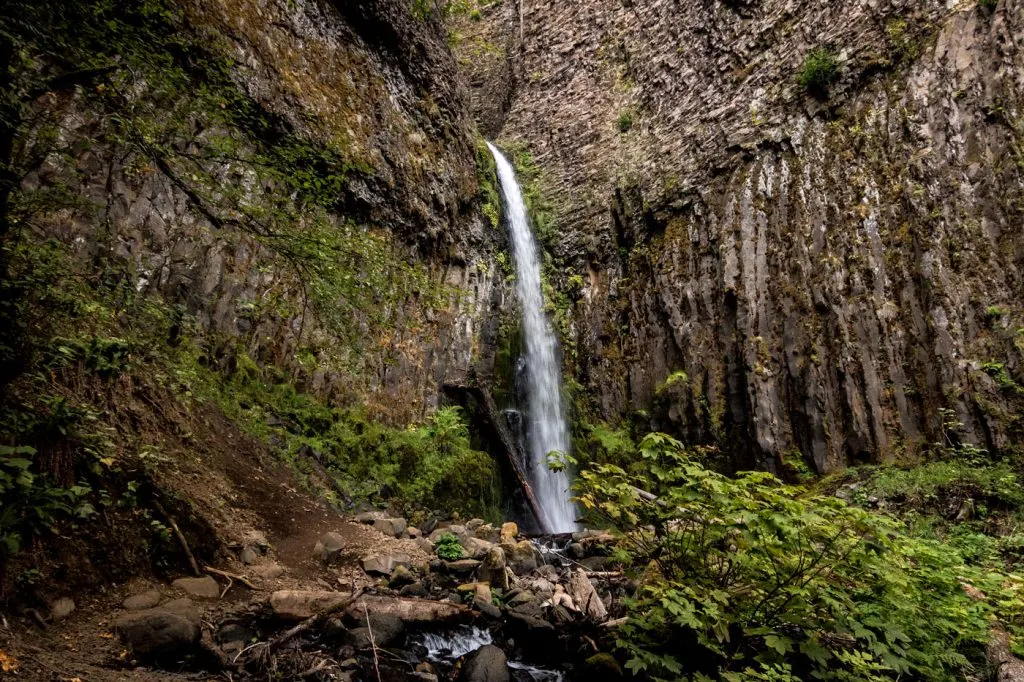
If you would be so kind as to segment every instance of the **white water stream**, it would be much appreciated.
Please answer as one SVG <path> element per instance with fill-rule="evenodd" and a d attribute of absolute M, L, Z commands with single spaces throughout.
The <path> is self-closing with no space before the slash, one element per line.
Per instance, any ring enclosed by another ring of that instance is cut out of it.
<path fill-rule="evenodd" d="M 513 168 L 497 148 L 487 143 L 496 163 L 517 274 L 516 289 L 522 306 L 523 330 L 526 346 L 526 448 L 529 458 L 529 473 L 542 517 L 539 521 L 547 533 L 571 532 L 577 529 L 575 507 L 570 501 L 569 478 L 565 471 L 552 471 L 547 464 L 548 453 L 555 451 L 568 454 L 570 442 L 561 396 L 561 369 L 558 362 L 557 343 L 544 310 L 538 249 L 531 231 L 528 214 Z"/>

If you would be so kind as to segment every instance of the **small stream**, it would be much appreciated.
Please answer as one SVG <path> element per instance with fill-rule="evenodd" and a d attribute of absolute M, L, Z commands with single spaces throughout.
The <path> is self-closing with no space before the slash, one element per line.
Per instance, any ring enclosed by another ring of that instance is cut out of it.
<path fill-rule="evenodd" d="M 426 660 L 443 668 L 450 668 L 461 658 L 484 646 L 494 642 L 491 631 L 476 626 L 462 626 L 454 628 L 420 633 L 412 636 L 410 645 L 426 649 Z M 510 659 L 508 663 L 512 679 L 518 682 L 563 682 L 565 678 L 564 672 L 538 666 L 519 660 Z"/>

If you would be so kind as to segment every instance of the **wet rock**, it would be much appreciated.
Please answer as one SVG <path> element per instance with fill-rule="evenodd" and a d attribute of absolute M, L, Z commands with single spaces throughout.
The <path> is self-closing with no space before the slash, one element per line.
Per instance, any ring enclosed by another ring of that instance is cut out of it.
<path fill-rule="evenodd" d="M 386 518 L 374 520 L 372 524 L 374 529 L 390 537 L 400 538 L 405 532 L 407 527 L 407 523 L 405 519 L 396 517 L 397 518 Z"/>
<path fill-rule="evenodd" d="M 504 550 L 499 546 L 492 546 L 485 555 L 477 573 L 479 579 L 488 583 L 492 586 L 506 591 L 509 587 L 508 574 Z"/>
<path fill-rule="evenodd" d="M 60 598 L 53 603 L 50 607 L 50 617 L 52 621 L 60 621 L 69 616 L 76 608 L 75 602 L 69 598 Z"/>
<path fill-rule="evenodd" d="M 201 637 L 201 625 L 199 612 L 188 599 L 179 599 L 159 607 L 136 612 L 123 616 L 114 622 L 114 630 L 136 658 L 143 661 L 156 661 L 178 659 L 196 651 Z"/>
<path fill-rule="evenodd" d="M 507 603 L 510 608 L 515 608 L 538 600 L 537 599 L 536 595 L 529 591 L 521 591 L 509 600 Z"/>
<path fill-rule="evenodd" d="M 126 610 L 133 611 L 138 611 L 155 607 L 162 601 L 162 595 L 157 589 L 151 589 L 140 593 L 130 596 L 123 601 L 122 605 Z"/>
<path fill-rule="evenodd" d="M 472 574 L 481 565 L 481 561 L 473 559 L 463 559 L 461 560 L 444 562 L 444 566 L 449 573 L 456 576 L 463 576 Z"/>
<path fill-rule="evenodd" d="M 336 607 L 349 599 L 349 594 L 340 592 L 321 591 L 285 590 L 274 591 L 271 596 L 269 602 L 274 615 L 283 620 L 302 620 L 328 609 Z"/>
<path fill-rule="evenodd" d="M 319 561 L 326 564 L 335 563 L 340 557 L 342 551 L 346 543 L 343 537 L 337 533 L 333 532 L 327 532 L 319 539 L 314 547 L 313 554 L 314 558 Z"/>
<path fill-rule="evenodd" d="M 372 636 L 372 643 L 378 647 L 387 647 L 394 643 L 404 634 L 405 625 L 402 619 L 392 614 L 384 613 L 374 613 L 370 612 L 368 616 L 369 620 L 369 626 L 364 625 L 350 630 L 348 634 L 348 641 L 358 648 L 370 648 Z M 366 623 L 365 618 L 359 622 Z"/>
<path fill-rule="evenodd" d="M 400 565 L 407 567 L 411 564 L 411 559 L 409 555 L 404 553 L 392 553 L 390 554 L 372 555 L 362 558 L 362 565 L 363 569 L 367 574 L 375 575 L 390 576 L 396 567 Z"/>
<path fill-rule="evenodd" d="M 516 538 L 519 534 L 519 530 L 517 524 L 514 522 L 506 522 L 501 527 L 499 536 L 501 543 L 514 543 Z"/>
<path fill-rule="evenodd" d="M 541 577 L 552 583 L 557 583 L 559 580 L 559 574 L 558 569 L 551 565 L 546 564 L 537 568 L 536 575 Z"/>
<path fill-rule="evenodd" d="M 616 563 L 611 557 L 603 556 L 592 556 L 581 559 L 577 562 L 590 571 L 602 571 L 607 570 Z"/>
<path fill-rule="evenodd" d="M 570 575 L 567 591 L 578 609 L 586 615 L 590 620 L 600 623 L 607 619 L 607 610 L 596 590 L 583 569 L 578 569 Z"/>
<path fill-rule="evenodd" d="M 554 593 L 556 585 L 545 578 L 539 577 L 530 582 L 529 589 L 532 592 L 540 599 L 545 600 L 550 599 Z"/>
<path fill-rule="evenodd" d="M 493 645 L 485 645 L 468 656 L 460 671 L 458 678 L 459 682 L 508 682 L 510 678 L 506 655 L 501 649 Z"/>
<path fill-rule="evenodd" d="M 568 554 L 573 558 L 578 559 L 582 559 L 586 554 L 584 547 L 580 542 L 574 542 L 569 545 L 568 550 Z"/>
<path fill-rule="evenodd" d="M 196 578 L 181 578 L 172 582 L 172 586 L 183 591 L 190 596 L 205 599 L 218 599 L 220 596 L 220 586 L 212 577 L 208 576 Z"/>
<path fill-rule="evenodd" d="M 508 623 L 521 634 L 533 636 L 547 636 L 554 633 L 555 629 L 553 625 L 539 617 L 528 614 L 517 610 L 508 612 Z"/>

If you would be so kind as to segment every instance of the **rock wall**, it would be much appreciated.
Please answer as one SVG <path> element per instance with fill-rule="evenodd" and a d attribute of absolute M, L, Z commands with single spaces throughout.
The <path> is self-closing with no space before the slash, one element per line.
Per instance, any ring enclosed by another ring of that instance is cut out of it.
<path fill-rule="evenodd" d="M 676 429 L 691 440 L 721 443 L 741 466 L 775 467 L 797 452 L 818 471 L 834 470 L 852 462 L 914 459 L 936 441 L 960 438 L 1001 452 L 1019 445 L 1022 362 L 1021 199 L 1024 1 L 1002 0 L 996 4 L 905 0 L 589 1 L 544 2 L 521 0 L 522 34 L 513 101 L 500 138 L 505 144 L 526 144 L 544 171 L 543 186 L 557 212 L 557 238 L 548 246 L 562 274 L 583 276 L 582 298 L 573 311 L 577 354 L 567 362 L 587 387 L 597 414 L 610 421 L 632 413 L 650 426 Z M 825 100 L 811 97 L 796 82 L 807 54 L 824 45 L 840 58 L 840 77 Z M 496 36 L 508 32 L 517 13 L 487 16 Z"/>
<path fill-rule="evenodd" d="M 319 0 L 192 0 L 179 6 L 192 34 L 230 67 L 229 78 L 277 133 L 343 154 L 344 171 L 308 168 L 306 159 L 295 160 L 297 172 L 311 171 L 311 182 L 334 180 L 329 173 L 343 173 L 336 196 L 321 214 L 279 195 L 283 187 L 263 176 L 249 131 L 213 128 L 185 90 L 167 112 L 148 113 L 144 123 L 159 132 L 134 136 L 111 127 L 111 112 L 94 103 L 81 89 L 50 93 L 37 103 L 53 117 L 72 151 L 66 155 L 51 154 L 21 182 L 26 195 L 64 184 L 88 206 L 49 212 L 35 221 L 39 233 L 72 246 L 86 263 L 114 262 L 130 273 L 139 294 L 156 293 L 187 310 L 207 329 L 236 340 L 256 358 L 283 367 L 301 382 L 336 401 L 365 403 L 373 413 L 397 423 L 419 418 L 436 403 L 442 382 L 463 383 L 471 367 L 487 358 L 499 293 L 490 263 L 498 234 L 481 215 L 475 164 L 475 129 L 437 13 L 418 14 L 407 0 L 353 3 Z M 300 241 L 303 221 L 320 218 L 349 235 L 363 249 L 314 266 L 347 270 L 359 297 L 332 327 L 308 305 L 310 281 L 274 248 L 274 239 L 234 228 L 245 211 L 265 220 L 294 217 Z M 133 111 L 155 100 L 160 81 L 137 82 L 137 100 L 117 104 Z M 119 88 L 117 71 L 101 88 Z M 220 107 L 239 106 L 228 97 Z"/>

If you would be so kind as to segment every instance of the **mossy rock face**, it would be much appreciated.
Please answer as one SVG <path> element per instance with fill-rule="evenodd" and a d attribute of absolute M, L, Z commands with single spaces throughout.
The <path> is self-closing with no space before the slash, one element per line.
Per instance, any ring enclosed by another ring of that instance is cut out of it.
<path fill-rule="evenodd" d="M 592 679 L 609 680 L 618 680 L 625 679 L 622 668 L 613 656 L 609 653 L 601 652 L 590 657 L 584 662 L 583 671 L 586 676 L 593 676 Z"/>

